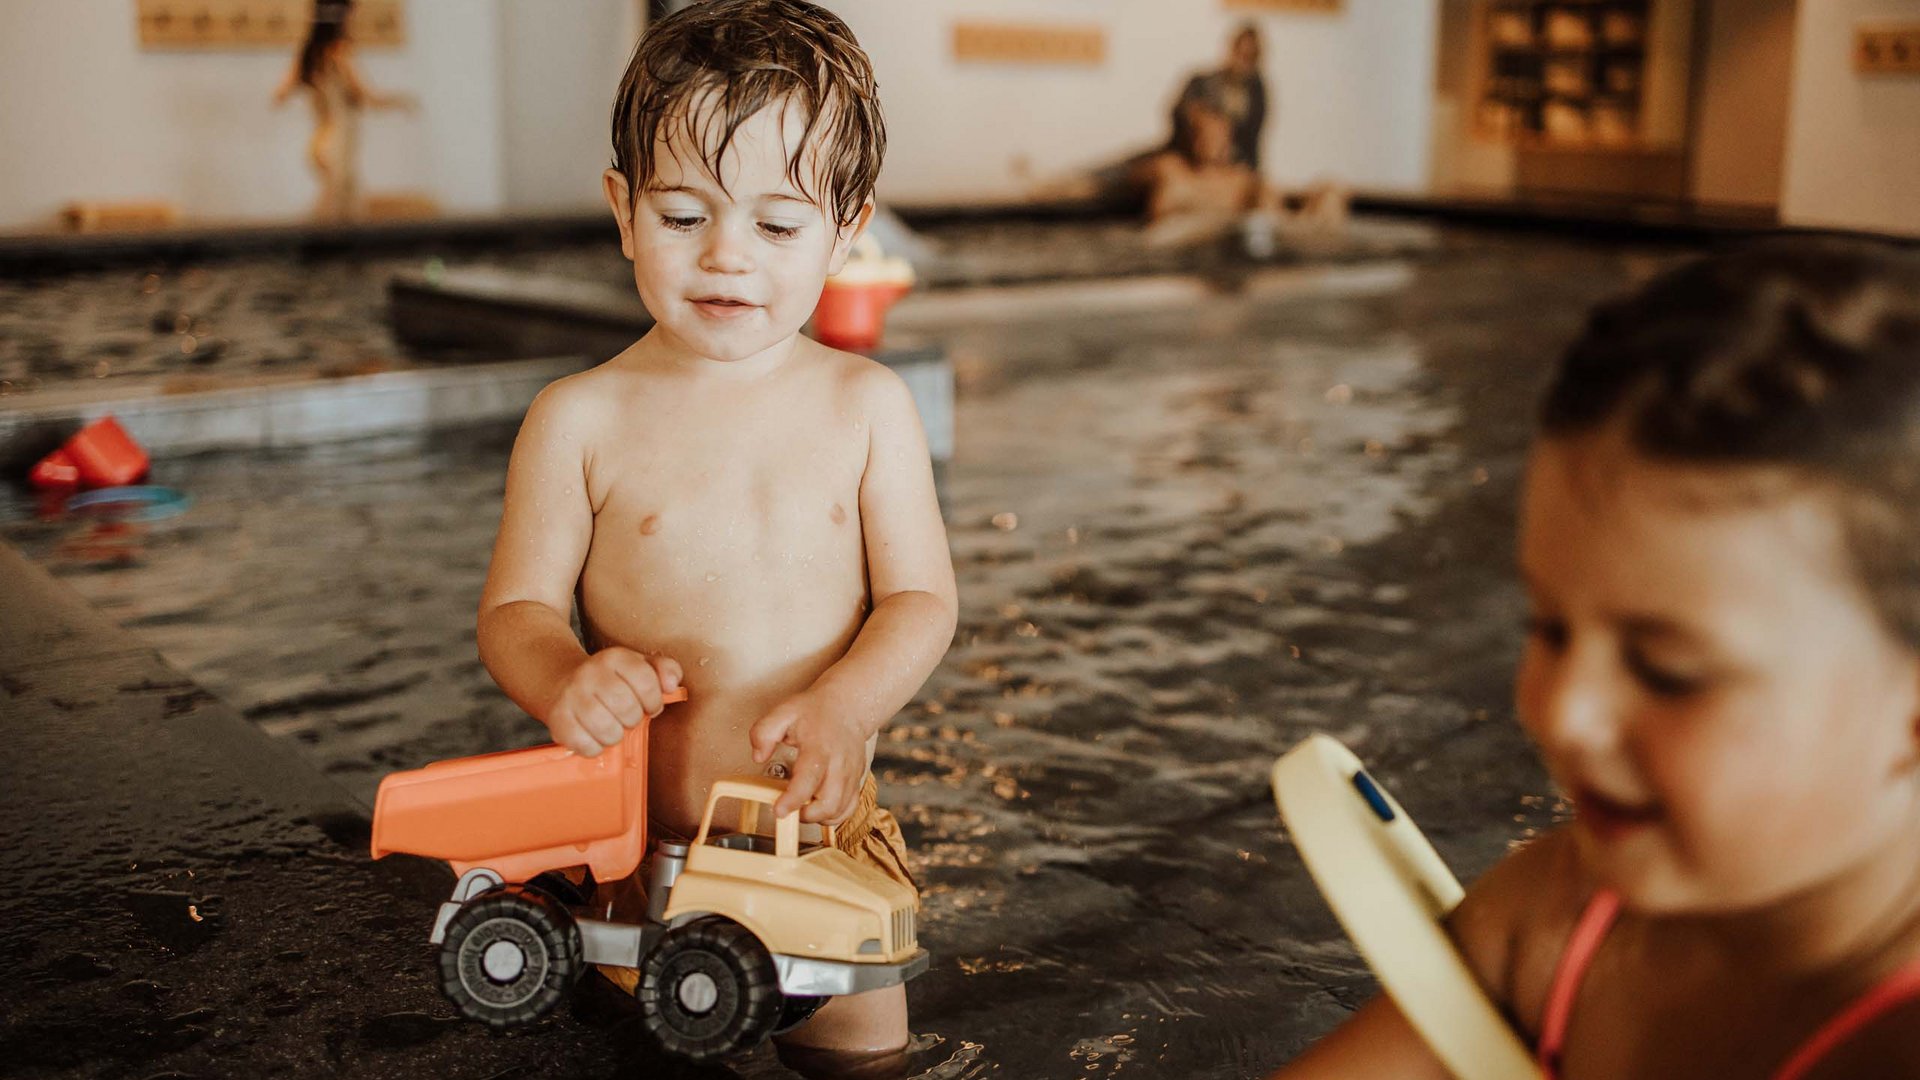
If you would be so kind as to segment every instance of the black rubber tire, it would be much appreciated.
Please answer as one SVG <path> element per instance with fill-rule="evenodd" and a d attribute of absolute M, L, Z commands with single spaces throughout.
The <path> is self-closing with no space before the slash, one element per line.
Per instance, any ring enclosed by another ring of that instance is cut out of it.
<path fill-rule="evenodd" d="M 772 1031 L 773 1036 L 784 1034 L 809 1021 L 831 998 L 822 996 L 791 995 L 784 996 L 781 1010 Z"/>
<path fill-rule="evenodd" d="M 465 904 L 449 923 L 439 956 L 442 992 L 463 1016 L 499 1030 L 530 1024 L 547 1015 L 561 1003 L 584 970 L 580 930 L 562 904 L 543 891 L 522 885 L 506 885 L 486 892 Z M 487 971 L 485 959 L 490 948 L 501 945 L 513 947 L 504 954 L 509 964 L 517 957 L 519 968 L 509 978 Z"/>
<path fill-rule="evenodd" d="M 756 1046 L 771 1034 L 780 1015 L 783 1000 L 771 956 L 751 931 L 728 919 L 710 916 L 670 931 L 642 962 L 642 977 L 636 989 L 647 1030 L 664 1051 L 692 1062 L 706 1062 Z M 688 987 L 688 980 L 705 975 L 707 982 Z M 712 997 L 701 1008 L 703 995 Z"/>

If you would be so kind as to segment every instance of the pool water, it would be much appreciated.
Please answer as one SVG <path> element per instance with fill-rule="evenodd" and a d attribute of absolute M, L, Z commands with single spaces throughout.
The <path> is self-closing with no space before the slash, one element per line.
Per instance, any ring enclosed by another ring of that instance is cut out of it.
<path fill-rule="evenodd" d="M 958 448 L 944 491 L 963 610 L 953 649 L 923 691 L 883 736 L 875 766 L 884 799 L 900 816 L 927 892 L 919 931 L 936 965 L 910 989 L 914 1030 L 928 1033 L 912 1067 L 927 1076 L 1243 1078 L 1277 1066 L 1371 995 L 1372 984 L 1280 832 L 1265 778 L 1274 756 L 1311 731 L 1329 731 L 1362 755 L 1464 879 L 1565 813 L 1512 721 L 1509 684 L 1523 604 L 1510 567 L 1514 499 L 1534 388 L 1586 309 L 1658 261 L 1634 251 L 1457 236 L 1384 294 L 1252 298 L 1224 290 L 1197 306 L 946 327 L 958 377 Z M 187 513 L 139 525 L 48 514 L 16 493 L 3 533 L 209 689 L 367 799 L 383 773 L 432 760 L 541 742 L 541 731 L 494 688 L 474 653 L 473 616 L 495 526 L 512 426 L 490 426 L 318 449 L 163 461 L 153 479 L 191 495 Z M 788 1075 L 765 1054 L 735 1068 L 740 1076 Z"/>

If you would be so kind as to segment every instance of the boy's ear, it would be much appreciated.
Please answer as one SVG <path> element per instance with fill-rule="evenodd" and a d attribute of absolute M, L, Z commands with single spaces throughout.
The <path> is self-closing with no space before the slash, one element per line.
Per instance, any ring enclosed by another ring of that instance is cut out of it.
<path fill-rule="evenodd" d="M 628 181 L 622 173 L 609 167 L 603 174 L 603 186 L 606 199 L 616 218 L 620 230 L 622 254 L 630 261 L 635 258 L 633 208 Z"/>
<path fill-rule="evenodd" d="M 844 267 L 853 245 L 864 232 L 876 208 L 871 196 L 861 206 L 854 222 L 840 229 L 837 235 L 828 270 L 829 276 L 839 273 Z"/>

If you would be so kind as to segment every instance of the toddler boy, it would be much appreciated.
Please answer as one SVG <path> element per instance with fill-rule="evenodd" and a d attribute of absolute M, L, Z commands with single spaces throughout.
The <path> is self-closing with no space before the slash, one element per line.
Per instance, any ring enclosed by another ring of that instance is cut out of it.
<path fill-rule="evenodd" d="M 509 462 L 503 516 L 479 612 L 480 655 L 500 687 L 565 745 L 591 757 L 662 706 L 662 693 L 685 684 L 692 699 L 650 730 L 650 820 L 667 835 L 695 832 L 711 780 L 738 772 L 785 771 L 791 782 L 775 811 L 835 825 L 840 848 L 909 884 L 897 822 L 875 804 L 870 764 L 877 732 L 914 694 L 943 655 L 956 623 L 956 590 L 924 436 L 906 385 L 879 363 L 818 345 L 798 332 L 869 218 L 885 137 L 871 64 L 841 19 L 804 0 L 709 0 L 662 19 L 643 36 L 620 87 L 613 114 L 614 162 L 603 183 L 638 290 L 657 326 L 617 357 L 545 389 L 529 409 Z M 785 1038 L 792 1046 L 839 1050 L 892 1050 L 907 1042 L 905 995 L 899 986 L 835 1000 Z M 577 601 L 585 648 L 569 627 Z"/>

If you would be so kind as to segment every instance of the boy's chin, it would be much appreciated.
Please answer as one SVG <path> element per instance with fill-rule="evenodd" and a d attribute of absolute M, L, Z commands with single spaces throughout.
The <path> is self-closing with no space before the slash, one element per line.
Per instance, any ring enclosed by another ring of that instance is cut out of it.
<path fill-rule="evenodd" d="M 689 350 L 702 358 L 718 362 L 737 362 L 757 356 L 776 346 L 789 341 L 798 333 L 800 327 L 780 328 L 764 326 L 734 329 L 669 324 L 665 327 Z"/>

